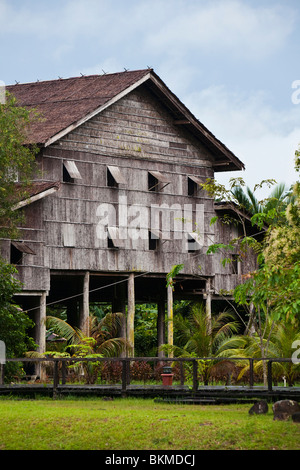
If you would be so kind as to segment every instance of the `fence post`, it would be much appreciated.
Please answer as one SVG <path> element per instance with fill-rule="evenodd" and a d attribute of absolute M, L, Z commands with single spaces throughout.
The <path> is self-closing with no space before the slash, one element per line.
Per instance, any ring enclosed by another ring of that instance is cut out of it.
<path fill-rule="evenodd" d="M 4 364 L 2 363 L 0 363 L 0 385 L 3 385 L 4 383 Z"/>
<path fill-rule="evenodd" d="M 66 383 L 66 362 L 64 359 L 62 362 L 62 384 L 65 385 Z"/>
<path fill-rule="evenodd" d="M 125 359 L 121 359 L 122 361 L 122 395 L 124 396 L 126 395 L 127 381 L 127 360 Z"/>
<path fill-rule="evenodd" d="M 196 360 L 194 358 L 193 363 L 193 391 L 194 393 L 197 392 L 198 386 L 198 381 L 197 377 L 198 365 Z"/>
<path fill-rule="evenodd" d="M 184 372 L 183 361 L 181 361 L 179 362 L 180 368 L 180 385 L 183 386 L 184 384 Z"/>
<path fill-rule="evenodd" d="M 249 384 L 250 388 L 253 388 L 254 384 L 254 374 L 253 359 L 251 358 L 250 357 L 249 362 L 250 373 Z"/>
<path fill-rule="evenodd" d="M 57 387 L 59 383 L 59 372 L 58 363 L 59 361 L 54 359 L 54 366 L 53 383 L 53 398 L 56 398 L 57 394 Z"/>
<path fill-rule="evenodd" d="M 272 391 L 272 362 L 273 361 L 269 360 L 267 366 L 267 375 L 268 387 L 268 391 Z"/>

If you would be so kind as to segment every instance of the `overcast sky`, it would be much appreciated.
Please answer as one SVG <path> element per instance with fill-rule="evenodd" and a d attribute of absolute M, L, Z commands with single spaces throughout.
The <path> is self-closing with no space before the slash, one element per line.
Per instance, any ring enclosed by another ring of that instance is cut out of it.
<path fill-rule="evenodd" d="M 271 178 L 290 185 L 297 179 L 294 169 L 294 153 L 300 142 L 300 0 L 99 0 L 0 0 L 0 81 L 10 84 L 77 76 L 82 74 L 108 73 L 152 67 L 166 84 L 206 127 L 245 163 L 246 171 L 223 174 L 218 180 L 225 182 L 230 177 L 242 176 L 251 188 L 263 179 Z"/>

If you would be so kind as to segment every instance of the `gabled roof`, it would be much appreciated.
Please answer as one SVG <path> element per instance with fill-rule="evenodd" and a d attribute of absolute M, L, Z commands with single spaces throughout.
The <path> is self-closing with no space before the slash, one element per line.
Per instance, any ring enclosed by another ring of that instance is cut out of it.
<path fill-rule="evenodd" d="M 37 109 L 43 119 L 32 124 L 28 137 L 29 142 L 45 146 L 51 145 L 69 132 L 99 113 L 141 85 L 147 86 L 168 109 L 174 117 L 174 124 L 185 127 L 192 133 L 205 145 L 209 148 L 215 157 L 215 171 L 222 171 L 239 170 L 244 169 L 244 164 L 198 120 L 168 88 L 152 69 L 144 69 L 144 70 L 128 71 L 110 74 L 96 75 L 12 85 L 5 88 L 15 96 L 20 106 Z"/>
<path fill-rule="evenodd" d="M 31 182 L 26 191 L 26 198 L 17 203 L 12 210 L 16 210 L 21 208 L 52 194 L 60 189 L 61 183 L 59 182 Z M 16 192 L 18 192 L 20 187 L 24 190 L 24 186 L 18 183 L 14 186 L 16 187 Z"/>

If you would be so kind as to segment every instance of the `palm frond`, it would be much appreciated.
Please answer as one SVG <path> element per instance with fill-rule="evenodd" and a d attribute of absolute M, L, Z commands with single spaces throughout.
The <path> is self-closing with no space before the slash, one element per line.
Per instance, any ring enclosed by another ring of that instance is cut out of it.
<path fill-rule="evenodd" d="M 58 335 L 66 339 L 68 343 L 73 344 L 79 344 L 84 335 L 83 334 L 79 329 L 73 327 L 63 320 L 57 317 L 50 316 L 46 316 L 46 324 L 48 328 L 52 328 Z"/>

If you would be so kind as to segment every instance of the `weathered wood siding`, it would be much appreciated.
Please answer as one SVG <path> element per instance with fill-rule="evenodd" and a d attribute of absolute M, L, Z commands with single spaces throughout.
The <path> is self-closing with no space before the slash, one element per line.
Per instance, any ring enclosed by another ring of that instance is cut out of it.
<path fill-rule="evenodd" d="M 174 264 L 185 263 L 185 273 L 192 274 L 199 273 L 198 265 L 202 265 L 202 274 L 213 275 L 213 267 L 211 261 L 205 256 L 205 248 L 213 237 L 213 228 L 208 224 L 213 214 L 213 201 L 203 191 L 198 191 L 198 195 L 188 197 L 188 175 L 198 176 L 204 183 L 206 178 L 213 176 L 212 157 L 205 148 L 188 133 L 175 124 L 171 116 L 164 107 L 155 101 L 150 93 L 141 89 L 132 93 L 78 128 L 44 151 L 42 161 L 43 179 L 51 181 L 62 180 L 63 162 L 67 160 L 74 161 L 82 177 L 72 183 L 65 183 L 55 196 L 45 199 L 44 221 L 50 269 L 67 269 L 113 271 L 147 271 L 163 273 L 168 272 Z M 183 222 L 178 219 L 185 217 L 184 208 L 192 210 L 194 222 L 197 208 L 204 211 L 203 226 L 193 225 L 193 230 L 199 231 L 204 237 L 204 247 L 195 253 L 187 253 L 187 238 L 177 239 L 181 234 L 171 234 L 171 240 L 162 240 L 157 250 L 153 251 L 149 250 L 147 233 L 150 222 L 151 206 L 163 204 L 170 208 L 175 204 L 183 210 L 170 215 L 171 220 L 175 218 L 175 226 Z M 97 226 L 101 220 L 99 205 L 107 204 L 112 205 L 116 208 L 117 221 L 111 220 L 109 224 L 119 226 L 120 201 L 126 202 L 129 213 L 128 223 L 132 222 L 132 218 L 140 216 L 145 237 L 134 240 L 129 236 L 118 250 L 107 247 L 107 240 L 97 238 Z M 159 171 L 171 181 L 160 192 L 152 192 L 148 190 L 148 171 Z M 117 166 L 126 183 L 115 187 L 107 187 L 107 169 L 108 165 Z M 136 213 L 131 212 L 133 205 Z"/>
<path fill-rule="evenodd" d="M 24 290 L 35 291 L 48 291 L 50 288 L 50 278 L 49 261 L 47 255 L 47 250 L 45 242 L 45 233 L 43 217 L 44 211 L 44 199 L 33 203 L 25 208 L 25 221 L 19 229 L 19 240 L 23 242 L 34 254 L 22 253 L 22 261 L 20 265 L 16 265 L 18 273 L 16 277 L 22 282 Z M 11 240 L 1 240 L 1 256 L 10 262 Z"/>
<path fill-rule="evenodd" d="M 28 229 L 22 231 L 22 239 L 35 246 L 37 254 L 27 258 L 25 266 L 19 267 L 20 275 L 25 281 L 25 288 L 47 290 L 50 285 L 50 270 L 126 271 L 168 273 L 174 264 L 184 264 L 183 273 L 189 275 L 217 276 L 215 284 L 217 289 L 232 288 L 233 277 L 230 267 L 222 268 L 219 256 L 206 255 L 207 247 L 216 241 L 227 239 L 226 230 L 209 223 L 215 213 L 212 198 L 199 188 L 193 196 L 188 193 L 188 176 L 196 176 L 203 182 L 213 176 L 213 157 L 207 149 L 187 131 L 175 123 L 171 114 L 145 87 L 140 87 L 41 152 L 39 160 L 42 173 L 41 180 L 50 182 L 63 181 L 64 162 L 70 161 L 75 163 L 81 178 L 70 182 L 64 182 L 59 191 L 26 208 Z M 101 239 L 99 235 L 104 214 L 104 203 L 115 209 L 116 219 L 111 217 L 108 223 L 113 227 L 119 227 L 119 217 L 122 212 L 120 202 L 127 207 L 128 217 L 124 225 L 127 230 L 138 216 L 143 230 L 135 240 L 131 235 L 124 239 L 119 249 L 108 247 L 107 238 Z M 170 240 L 161 239 L 156 250 L 150 250 L 147 232 L 151 225 L 150 217 L 153 206 L 170 208 L 170 218 L 174 223 L 171 228 Z M 195 253 L 188 253 L 186 237 L 180 234 L 180 225 L 184 222 L 189 223 L 192 218 L 191 230 L 199 233 L 204 245 Z M 169 184 L 160 183 L 158 192 L 148 191 L 148 171 L 159 171 L 169 180 Z M 107 166 L 117 166 L 125 182 L 113 188 L 107 185 Z"/>

